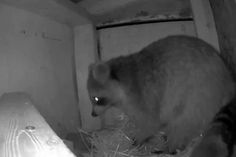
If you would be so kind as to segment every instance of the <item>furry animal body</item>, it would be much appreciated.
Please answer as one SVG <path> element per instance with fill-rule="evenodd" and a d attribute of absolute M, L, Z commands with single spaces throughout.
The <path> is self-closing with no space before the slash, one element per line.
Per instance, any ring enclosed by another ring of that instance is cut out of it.
<path fill-rule="evenodd" d="M 221 109 L 216 115 L 214 119 L 210 124 L 201 141 L 196 147 L 193 151 L 191 157 L 236 157 L 236 98 L 235 98 L 228 104 Z"/>
<path fill-rule="evenodd" d="M 220 109 L 231 100 L 235 92 L 234 83 L 229 70 L 215 49 L 205 42 L 197 38 L 186 36 L 169 36 L 153 43 L 142 49 L 140 52 L 125 56 L 114 58 L 108 61 L 95 63 L 90 65 L 87 86 L 90 98 L 93 105 L 92 116 L 99 116 L 112 106 L 119 108 L 135 120 L 136 124 L 140 130 L 135 137 L 137 143 L 141 143 L 159 131 L 165 132 L 168 138 L 168 146 L 171 152 L 177 149 L 182 149 L 195 137 L 200 135 L 206 128 L 209 123 Z"/>

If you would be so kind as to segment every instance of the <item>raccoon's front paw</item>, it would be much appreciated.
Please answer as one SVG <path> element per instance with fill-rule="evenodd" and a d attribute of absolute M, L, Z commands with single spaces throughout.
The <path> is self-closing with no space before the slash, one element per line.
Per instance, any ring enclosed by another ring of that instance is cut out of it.
<path fill-rule="evenodd" d="M 164 140 L 165 141 L 161 141 L 164 139 L 160 139 L 163 138 L 158 135 L 152 135 L 154 136 L 150 136 L 141 142 L 139 144 L 135 139 L 134 144 L 138 149 L 144 149 L 146 151 L 156 154 L 170 154 L 170 152 L 168 150 L 165 139 Z"/>
<path fill-rule="evenodd" d="M 175 154 L 182 151 L 186 148 L 186 143 L 177 142 L 177 143 L 173 141 L 172 142 L 169 138 L 167 141 L 167 146 L 168 148 L 167 149 L 170 155 L 171 154 Z"/>
<path fill-rule="evenodd" d="M 141 130 L 137 130 L 134 135 L 133 140 L 134 141 L 133 145 L 137 146 L 142 145 L 146 143 L 152 138 L 153 138 L 153 134 L 146 131 L 145 133 L 145 131 L 140 129 Z"/>
<path fill-rule="evenodd" d="M 133 145 L 136 146 L 140 146 L 144 145 L 150 141 L 154 136 L 150 136 L 144 139 L 136 138 L 133 139 Z"/>

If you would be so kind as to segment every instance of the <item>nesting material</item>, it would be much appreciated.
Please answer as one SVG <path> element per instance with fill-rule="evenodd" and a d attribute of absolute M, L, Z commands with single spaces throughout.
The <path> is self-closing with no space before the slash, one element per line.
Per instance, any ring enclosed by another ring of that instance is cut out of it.
<path fill-rule="evenodd" d="M 106 128 L 89 133 L 86 133 L 87 134 L 85 140 L 89 141 L 90 145 L 88 147 L 90 151 L 89 157 L 189 157 L 190 154 L 195 142 L 194 142 L 188 146 L 185 150 L 174 155 L 166 154 L 161 154 L 160 151 L 165 149 L 166 147 L 166 139 L 163 133 L 157 133 L 157 135 L 148 143 L 144 145 L 140 146 L 134 146 L 134 142 L 133 138 L 137 129 L 132 121 L 126 116 L 121 119 L 123 120 L 117 122 L 118 126 L 119 127 L 113 128 Z M 80 132 L 81 133 L 85 134 L 81 129 Z M 159 152 L 158 154 L 152 153 L 154 152 Z"/>

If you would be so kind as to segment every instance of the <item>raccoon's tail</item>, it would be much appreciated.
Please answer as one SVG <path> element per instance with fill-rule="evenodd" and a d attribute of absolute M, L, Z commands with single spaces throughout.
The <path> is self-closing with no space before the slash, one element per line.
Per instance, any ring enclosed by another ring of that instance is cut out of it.
<path fill-rule="evenodd" d="M 228 154 L 228 156 L 230 156 L 234 153 L 233 150 L 234 147 L 236 143 L 236 98 L 234 98 L 230 103 L 221 109 L 219 113 L 217 113 L 212 123 L 212 129 L 217 128 L 218 128 L 219 132 L 218 133 L 222 140 L 227 146 Z"/>
<path fill-rule="evenodd" d="M 191 157 L 236 157 L 236 148 L 234 151 L 234 147 L 236 147 L 236 98 L 235 98 L 218 112 L 210 125 L 202 139 L 202 140 L 194 149 L 191 155 Z"/>

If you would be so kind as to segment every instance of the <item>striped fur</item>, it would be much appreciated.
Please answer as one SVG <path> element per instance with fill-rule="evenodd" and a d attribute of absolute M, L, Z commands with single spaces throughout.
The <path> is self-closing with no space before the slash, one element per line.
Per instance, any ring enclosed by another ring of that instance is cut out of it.
<path fill-rule="evenodd" d="M 216 115 L 206 132 L 201 142 L 196 147 L 193 151 L 191 157 L 236 157 L 236 105 L 236 99 L 234 99 L 227 105 L 220 110 Z"/>

